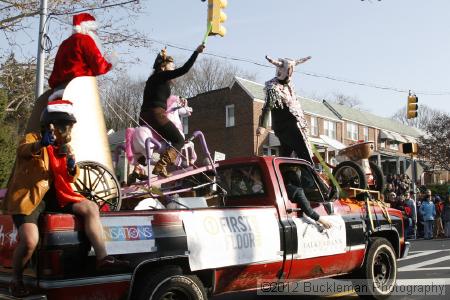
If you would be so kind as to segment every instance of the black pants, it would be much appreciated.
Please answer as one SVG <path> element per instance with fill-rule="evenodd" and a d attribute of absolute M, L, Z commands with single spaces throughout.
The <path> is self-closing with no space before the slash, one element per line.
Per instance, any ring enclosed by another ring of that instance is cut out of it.
<path fill-rule="evenodd" d="M 152 108 L 148 111 L 141 111 L 139 123 L 141 126 L 145 126 L 149 125 L 166 140 L 170 142 L 173 147 L 180 151 L 184 145 L 185 141 L 183 137 L 176 126 L 168 119 L 163 108 Z"/>
<path fill-rule="evenodd" d="M 52 184 L 50 188 L 46 193 L 40 203 L 33 211 L 30 215 L 26 215 L 20 214 L 12 215 L 13 221 L 17 229 L 24 223 L 32 223 L 38 225 L 39 218 L 42 213 L 47 212 L 54 212 L 61 213 L 74 214 L 73 209 L 73 204 L 75 203 L 70 203 L 63 207 L 59 207 L 57 201 L 55 188 Z"/>
<path fill-rule="evenodd" d="M 298 158 L 303 159 L 313 164 L 312 158 L 310 154 L 306 145 L 305 138 L 299 128 L 298 128 L 296 123 L 281 127 L 273 131 L 280 141 L 280 156 L 286 157 L 290 157 L 293 151 L 295 152 Z"/>

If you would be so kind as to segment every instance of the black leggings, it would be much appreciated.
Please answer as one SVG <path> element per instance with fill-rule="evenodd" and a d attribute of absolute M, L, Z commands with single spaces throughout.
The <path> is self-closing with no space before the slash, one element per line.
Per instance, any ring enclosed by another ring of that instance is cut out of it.
<path fill-rule="evenodd" d="M 170 142 L 173 147 L 180 151 L 184 145 L 185 141 L 179 130 L 167 117 L 163 108 L 155 108 L 148 111 L 141 111 L 139 124 L 143 126 L 147 126 L 149 125 L 166 140 Z"/>
<path fill-rule="evenodd" d="M 304 138 L 302 133 L 295 123 L 290 126 L 285 127 L 280 130 L 273 131 L 280 141 L 280 156 L 286 157 L 290 157 L 290 156 L 294 150 L 298 158 L 304 159 L 313 164 L 312 157 L 311 157 L 305 142 L 305 138 Z"/>

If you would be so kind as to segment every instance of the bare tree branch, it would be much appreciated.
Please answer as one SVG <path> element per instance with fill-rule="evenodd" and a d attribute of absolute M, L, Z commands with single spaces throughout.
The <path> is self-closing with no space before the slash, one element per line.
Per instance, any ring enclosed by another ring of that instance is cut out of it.
<path fill-rule="evenodd" d="M 108 80 L 103 78 L 99 81 L 101 92 L 106 125 L 108 129 L 120 130 L 124 128 L 137 126 L 138 118 L 142 102 L 143 92 L 145 84 L 144 80 L 133 79 L 125 73 L 113 79 Z"/>
<path fill-rule="evenodd" d="M 233 81 L 235 76 L 239 76 L 244 77 L 250 80 L 254 80 L 255 76 L 240 69 L 235 66 L 217 59 L 207 58 L 203 58 L 196 63 L 189 73 L 182 77 L 175 80 L 175 83 L 173 89 L 173 93 L 187 98 L 192 97 L 198 94 L 217 89 L 229 86 Z"/>
<path fill-rule="evenodd" d="M 419 157 L 423 159 L 430 164 L 433 170 L 440 169 L 450 171 L 450 117 L 448 114 L 441 113 L 434 115 L 432 122 L 428 122 L 424 129 L 427 134 L 419 138 Z"/>
<path fill-rule="evenodd" d="M 330 100 L 338 104 L 347 106 L 357 108 L 362 104 L 360 100 L 354 96 L 350 96 L 339 93 L 334 93 L 334 99 Z"/>
<path fill-rule="evenodd" d="M 400 122 L 409 126 L 414 127 L 425 130 L 430 122 L 434 121 L 435 117 L 441 114 L 440 111 L 431 108 L 425 105 L 420 105 L 418 111 L 418 117 L 411 119 L 407 119 L 406 105 L 396 112 L 392 117 L 394 119 L 400 121 Z"/>

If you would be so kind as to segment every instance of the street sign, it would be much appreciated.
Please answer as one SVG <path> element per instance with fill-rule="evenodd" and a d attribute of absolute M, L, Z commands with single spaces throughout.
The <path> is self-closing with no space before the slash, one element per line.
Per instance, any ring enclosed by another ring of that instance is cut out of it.
<path fill-rule="evenodd" d="M 225 154 L 217 151 L 215 151 L 214 154 L 214 162 L 225 160 L 226 156 Z"/>

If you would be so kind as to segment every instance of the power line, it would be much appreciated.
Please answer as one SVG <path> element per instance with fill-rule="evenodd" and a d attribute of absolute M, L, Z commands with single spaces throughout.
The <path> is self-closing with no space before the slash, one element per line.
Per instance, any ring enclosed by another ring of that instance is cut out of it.
<path fill-rule="evenodd" d="M 139 3 L 139 0 L 130 0 L 128 1 L 124 1 L 122 2 L 105 5 L 103 5 L 91 8 L 81 9 L 76 11 L 59 13 L 51 13 L 51 15 L 72 15 L 80 13 L 89 11 L 93 11 L 101 9 L 109 8 L 117 6 L 120 6 L 135 2 L 135 3 Z"/>
<path fill-rule="evenodd" d="M 355 80 L 340 78 L 335 76 L 304 71 L 293 71 L 296 73 L 304 74 L 304 75 L 313 77 L 326 79 L 338 82 L 340 82 L 383 90 L 387 90 L 395 92 L 404 93 L 409 93 L 410 89 L 405 89 L 377 84 L 373 83 L 361 82 Z M 265 64 L 245 58 L 234 57 L 212 53 L 202 53 L 205 55 L 227 60 L 234 61 L 249 63 L 258 66 L 268 68 L 273 68 L 272 65 Z M 147 38 L 149 41 L 170 47 L 185 51 L 193 51 L 195 50 L 188 47 L 181 46 L 168 42 L 151 38 Z M 415 91 L 415 95 L 439 96 L 450 95 L 450 91 L 435 92 L 433 91 Z"/>

